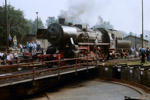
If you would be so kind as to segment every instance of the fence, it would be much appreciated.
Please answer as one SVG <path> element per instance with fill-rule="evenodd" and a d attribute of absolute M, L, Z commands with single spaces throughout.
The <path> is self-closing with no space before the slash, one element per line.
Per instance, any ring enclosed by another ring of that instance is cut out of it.
<path fill-rule="evenodd" d="M 31 59 L 26 59 L 25 61 L 29 63 L 22 63 L 22 60 L 18 60 L 17 63 L 13 64 L 9 64 L 11 63 L 9 61 L 7 65 L 1 65 L 0 68 L 0 80 L 12 79 L 18 77 L 31 78 L 32 75 L 32 79 L 35 80 L 35 77 L 42 76 L 44 73 L 44 75 L 49 74 L 58 74 L 56 75 L 60 76 L 60 73 L 63 72 L 71 70 L 74 70 L 77 74 L 78 69 L 85 68 L 88 70 L 89 65 L 94 65 L 94 60 L 92 61 L 88 59 L 90 58 L 71 58 L 69 59 L 61 59 L 57 60 L 45 61 L 33 62 L 33 60 Z M 10 61 L 14 63 L 16 61 L 14 60 L 12 61 Z"/>

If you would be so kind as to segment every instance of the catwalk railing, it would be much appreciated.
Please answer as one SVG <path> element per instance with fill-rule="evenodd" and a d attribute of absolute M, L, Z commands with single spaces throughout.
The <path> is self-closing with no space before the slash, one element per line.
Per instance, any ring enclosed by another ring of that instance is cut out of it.
<path fill-rule="evenodd" d="M 16 60 L 10 61 L 6 63 L 8 64 L 4 65 L 0 65 L 0 80 L 12 79 L 18 77 L 22 77 L 22 78 L 26 76 L 27 77 L 31 78 L 31 76 L 34 81 L 35 77 L 38 77 L 42 72 L 42 74 L 45 73 L 50 74 L 54 73 L 58 75 L 59 76 L 61 75 L 59 74 L 63 71 L 69 70 L 70 68 L 76 72 L 78 71 L 78 69 L 82 68 L 86 68 L 88 70 L 89 65 L 95 65 L 95 60 L 94 60 L 91 58 L 87 58 L 83 57 L 85 58 L 77 58 L 63 59 L 47 61 L 43 61 L 33 62 L 33 60 L 31 59 L 26 59 L 25 61 L 19 60 L 17 60 L 17 64 L 16 62 L 15 64 Z"/>

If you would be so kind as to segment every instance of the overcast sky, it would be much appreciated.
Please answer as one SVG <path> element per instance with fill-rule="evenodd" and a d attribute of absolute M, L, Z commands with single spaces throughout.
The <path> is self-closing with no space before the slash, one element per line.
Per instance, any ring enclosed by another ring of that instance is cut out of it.
<path fill-rule="evenodd" d="M 38 16 L 41 18 L 44 24 L 48 16 L 53 16 L 58 17 L 61 13 L 63 11 L 67 12 L 67 15 L 78 17 L 79 17 L 84 21 L 88 22 L 90 25 L 94 25 L 97 21 L 98 16 L 100 16 L 106 21 L 110 21 L 111 24 L 115 26 L 113 27 L 118 30 L 121 30 L 127 32 L 133 32 L 137 34 L 141 34 L 142 30 L 141 25 L 142 27 L 142 21 L 141 23 L 142 18 L 141 11 L 142 13 L 141 6 L 141 0 L 7 0 L 9 4 L 10 4 L 16 8 L 16 9 L 20 9 L 25 12 L 24 13 L 26 18 L 34 20 L 36 17 L 36 13 L 34 12 L 39 12 Z M 150 0 L 143 0 L 144 2 L 144 30 L 150 30 L 150 5 Z M 1 0 L 0 5 L 4 5 L 4 0 Z"/>

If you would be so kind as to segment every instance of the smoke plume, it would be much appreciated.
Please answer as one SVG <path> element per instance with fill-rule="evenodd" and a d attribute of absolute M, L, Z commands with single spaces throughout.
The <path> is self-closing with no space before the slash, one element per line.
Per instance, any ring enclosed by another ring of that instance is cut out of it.
<path fill-rule="evenodd" d="M 86 24 L 89 23 L 90 25 L 90 22 L 95 14 L 96 12 L 96 5 L 95 0 L 68 0 L 68 4 L 66 5 L 68 5 L 68 9 L 66 10 L 61 10 L 60 13 L 59 17 L 63 17 L 64 18 L 69 22 L 71 22 L 75 24 L 77 23 L 80 24 L 84 24 L 82 23 Z"/>

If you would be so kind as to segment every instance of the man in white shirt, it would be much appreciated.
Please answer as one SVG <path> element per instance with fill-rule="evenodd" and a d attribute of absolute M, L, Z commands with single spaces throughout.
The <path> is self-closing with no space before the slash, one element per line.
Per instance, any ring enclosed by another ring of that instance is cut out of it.
<path fill-rule="evenodd" d="M 5 53 L 3 52 L 1 52 L 1 59 L 0 57 L 1 61 L 1 64 L 5 65 Z"/>
<path fill-rule="evenodd" d="M 10 52 L 7 56 L 8 65 L 9 64 L 14 64 L 12 62 L 13 58 L 13 54 L 11 53 Z"/>
<path fill-rule="evenodd" d="M 20 52 L 22 55 L 23 51 L 23 47 L 22 44 L 19 44 L 20 48 Z"/>
<path fill-rule="evenodd" d="M 14 58 L 17 64 L 18 59 L 18 55 L 17 51 L 15 51 L 14 56 Z"/>
<path fill-rule="evenodd" d="M 10 55 L 8 53 L 7 57 L 7 61 L 11 61 Z"/>

